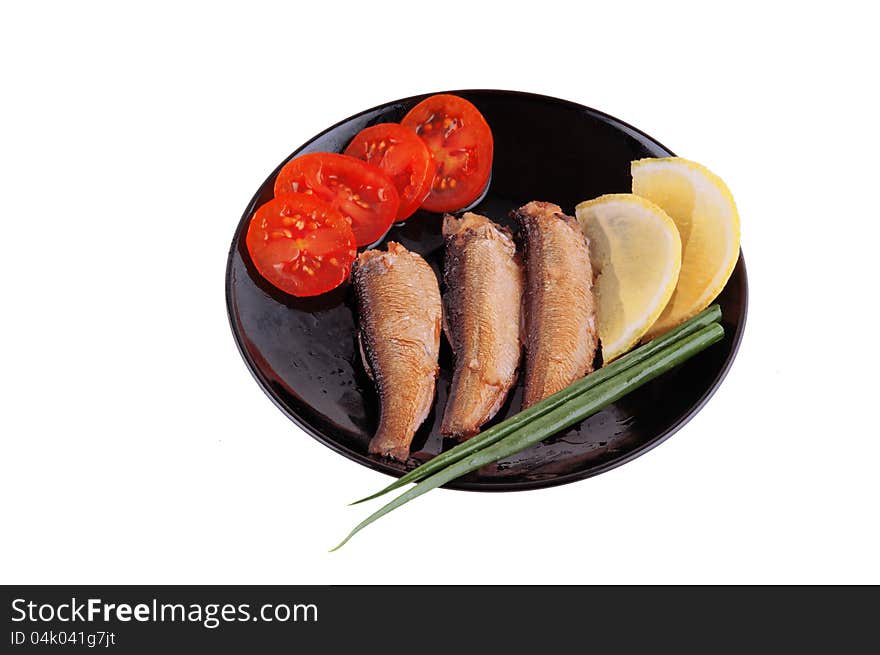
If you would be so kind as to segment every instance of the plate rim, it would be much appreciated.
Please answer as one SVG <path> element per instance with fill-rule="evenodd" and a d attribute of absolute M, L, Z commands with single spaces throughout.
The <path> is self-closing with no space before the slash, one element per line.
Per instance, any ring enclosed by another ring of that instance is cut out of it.
<path fill-rule="evenodd" d="M 352 461 L 395 478 L 399 478 L 406 473 L 343 446 L 311 427 L 305 419 L 292 409 L 284 404 L 270 391 L 271 387 L 245 348 L 234 318 L 232 270 L 236 247 L 243 226 L 250 218 L 266 183 L 289 161 L 298 155 L 312 143 L 341 126 L 366 114 L 392 106 L 420 100 L 436 94 L 460 94 L 477 93 L 508 96 L 519 96 L 567 106 L 595 116 L 622 129 L 648 139 L 674 157 L 674 152 L 649 134 L 610 114 L 576 102 L 543 94 L 513 90 L 477 88 L 451 90 L 417 94 L 379 104 L 342 119 L 306 140 L 279 163 L 260 185 L 246 206 L 235 228 L 228 252 L 225 270 L 225 300 L 227 317 L 236 346 L 247 368 L 263 392 L 285 416 L 312 438 Z M 734 271 L 741 267 L 743 280 L 742 301 L 729 353 L 722 366 L 705 391 L 689 409 L 667 428 L 636 448 L 590 468 L 543 479 L 491 483 L 452 481 L 441 488 L 463 491 L 496 492 L 525 491 L 553 487 L 593 477 L 623 465 L 654 449 L 675 434 L 701 410 L 716 392 L 728 374 L 738 353 L 744 335 L 748 312 L 749 291 L 747 269 L 743 251 L 741 247 Z"/>

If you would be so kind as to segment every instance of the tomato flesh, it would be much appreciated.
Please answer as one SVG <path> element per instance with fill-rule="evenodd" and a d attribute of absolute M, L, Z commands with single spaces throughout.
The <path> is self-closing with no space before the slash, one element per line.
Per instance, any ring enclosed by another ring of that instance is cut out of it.
<path fill-rule="evenodd" d="M 425 210 L 437 212 L 458 210 L 468 206 L 480 197 L 488 182 L 491 171 L 494 147 L 492 133 L 485 119 L 476 107 L 465 99 L 450 94 L 438 94 L 425 99 L 408 112 L 400 124 L 418 134 L 432 152 L 436 167 L 436 172 L 430 193 L 421 205 Z"/>
<path fill-rule="evenodd" d="M 370 245 L 382 238 L 396 218 L 399 206 L 399 197 L 393 182 L 379 169 L 351 156 L 332 153 L 310 153 L 298 157 L 285 164 L 276 178 L 274 190 L 276 196 L 291 192 L 311 194 L 324 201 L 337 210 L 349 221 L 358 246 Z"/>
<path fill-rule="evenodd" d="M 337 287 L 348 278 L 356 253 L 355 237 L 347 220 L 340 212 L 311 194 L 290 193 L 278 196 L 261 206 L 252 217 L 246 237 L 246 245 L 254 265 L 262 276 L 279 289 L 294 296 L 315 296 Z"/>
<path fill-rule="evenodd" d="M 431 190 L 435 172 L 433 156 L 423 140 L 411 130 L 395 123 L 383 123 L 368 127 L 357 134 L 343 154 L 355 157 L 375 166 L 384 172 L 393 182 L 400 198 L 400 205 L 396 217 L 397 221 L 405 220 L 417 210 Z"/>

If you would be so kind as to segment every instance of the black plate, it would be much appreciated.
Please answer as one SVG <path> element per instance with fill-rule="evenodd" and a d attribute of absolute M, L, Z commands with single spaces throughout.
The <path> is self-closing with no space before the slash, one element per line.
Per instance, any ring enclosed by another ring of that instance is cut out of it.
<path fill-rule="evenodd" d="M 226 282 L 228 312 L 235 339 L 247 365 L 268 395 L 287 416 L 319 441 L 363 465 L 396 476 L 450 446 L 437 433 L 451 377 L 452 360 L 447 343 L 442 344 L 436 404 L 413 441 L 411 460 L 404 465 L 367 455 L 367 445 L 377 423 L 377 398 L 359 360 L 352 289 L 347 285 L 314 299 L 297 299 L 278 291 L 261 279 L 250 262 L 243 238 L 253 211 L 271 197 L 277 168 L 256 192 L 236 229 L 229 255 Z M 652 138 L 615 118 L 581 105 L 549 97 L 514 91 L 453 91 L 474 103 L 485 116 L 495 136 L 494 174 L 487 194 L 474 210 L 506 224 L 508 211 L 534 199 L 556 202 L 569 214 L 578 202 L 606 193 L 631 191 L 630 160 L 669 156 L 673 153 Z M 570 482 L 601 473 L 632 459 L 667 439 L 701 408 L 722 381 L 734 358 L 744 330 L 747 302 L 747 277 L 742 255 L 720 298 L 726 338 L 685 364 L 650 383 L 567 432 L 450 484 L 451 488 L 483 491 L 532 489 Z M 424 95 L 387 103 L 344 120 L 305 143 L 288 157 L 315 151 L 340 152 L 360 129 L 376 123 L 399 121 Z M 442 262 L 441 215 L 419 212 L 404 224 L 393 227 L 387 237 L 424 256 L 439 276 Z M 522 389 L 517 385 L 495 422 L 519 411 Z"/>

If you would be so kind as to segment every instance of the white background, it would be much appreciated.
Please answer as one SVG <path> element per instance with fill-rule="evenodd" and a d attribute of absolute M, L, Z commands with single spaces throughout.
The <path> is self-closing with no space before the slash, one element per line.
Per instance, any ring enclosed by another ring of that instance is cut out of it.
<path fill-rule="evenodd" d="M 876 22 L 855 3 L 779 4 L 645 3 L 505 3 L 505 9 L 449 0 L 442 3 L 242 3 L 235 11 L 218 3 L 190 4 L 5 3 L 0 17 L 2 253 L 2 455 L 0 459 L 0 583 L 537 583 L 880 582 L 878 523 L 877 331 L 878 131 Z M 678 153 L 706 164 L 725 179 L 738 201 L 752 294 L 747 332 L 736 365 L 710 404 L 669 442 L 622 468 L 581 483 L 518 494 L 431 493 L 370 527 L 337 554 L 326 552 L 367 511 L 345 503 L 389 481 L 305 436 L 271 404 L 247 371 L 232 340 L 225 312 L 223 282 L 228 245 L 243 208 L 269 171 L 302 141 L 352 113 L 398 97 L 451 88 L 507 88 L 555 95 L 604 110 L 645 130 Z"/>

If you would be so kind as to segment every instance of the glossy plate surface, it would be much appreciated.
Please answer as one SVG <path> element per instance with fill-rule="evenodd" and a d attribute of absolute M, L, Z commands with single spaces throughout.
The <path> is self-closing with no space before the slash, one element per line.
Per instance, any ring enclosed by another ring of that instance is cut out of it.
<path fill-rule="evenodd" d="M 415 437 L 410 462 L 399 464 L 367 455 L 367 445 L 379 418 L 377 396 L 361 365 L 356 339 L 357 318 L 350 284 L 315 299 L 298 299 L 284 294 L 262 280 L 251 263 L 243 240 L 254 209 L 271 198 L 276 169 L 257 191 L 245 211 L 233 237 L 226 275 L 227 306 L 233 333 L 247 366 L 268 395 L 289 418 L 318 440 L 342 454 L 373 469 L 397 476 L 447 447 L 438 431 L 451 379 L 452 359 L 448 343 L 442 342 L 435 407 Z M 673 155 L 669 150 L 650 137 L 616 119 L 583 106 L 545 96 L 503 91 L 452 91 L 476 104 L 493 130 L 495 145 L 494 167 L 488 192 L 474 210 L 509 226 L 508 212 L 530 200 L 553 201 L 571 215 L 577 202 L 607 193 L 630 192 L 630 160 Z M 668 438 L 701 408 L 722 381 L 735 356 L 744 329 L 747 304 L 747 277 L 742 255 L 718 302 L 722 305 L 725 339 L 680 367 L 655 380 L 567 432 L 448 485 L 453 488 L 472 490 L 522 490 L 564 483 L 595 475 L 632 459 Z M 346 119 L 305 143 L 289 156 L 318 151 L 341 152 L 358 131 L 374 123 L 399 121 L 424 95 L 388 103 Z M 393 227 L 387 237 L 424 256 L 440 277 L 442 262 L 441 215 L 419 212 L 402 224 Z M 493 423 L 518 412 L 522 388 L 517 385 Z"/>

